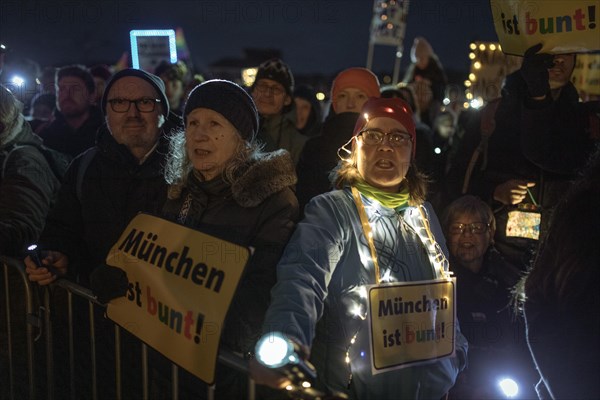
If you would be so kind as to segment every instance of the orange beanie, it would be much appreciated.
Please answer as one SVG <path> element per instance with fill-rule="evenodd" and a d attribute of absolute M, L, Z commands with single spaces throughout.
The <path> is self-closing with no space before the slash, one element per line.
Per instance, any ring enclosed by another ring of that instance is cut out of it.
<path fill-rule="evenodd" d="M 334 112 L 336 108 L 336 98 L 338 93 L 347 88 L 354 88 L 362 91 L 369 97 L 380 97 L 380 89 L 378 80 L 375 74 L 366 68 L 353 67 L 345 70 L 339 73 L 333 81 L 331 93 L 331 98 Z"/>

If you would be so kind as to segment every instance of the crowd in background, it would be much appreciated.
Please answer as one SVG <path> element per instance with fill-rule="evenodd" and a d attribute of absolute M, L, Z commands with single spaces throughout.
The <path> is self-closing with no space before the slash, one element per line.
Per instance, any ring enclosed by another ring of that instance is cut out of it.
<path fill-rule="evenodd" d="M 339 72 L 331 83 L 327 101 L 318 100 L 316 89 L 294 79 L 291 66 L 279 59 L 266 60 L 258 68 L 255 80 L 247 89 L 226 81 L 208 80 L 190 70 L 183 62 L 159 64 L 152 74 L 129 69 L 118 71 L 104 65 L 45 67 L 39 77 L 39 91 L 24 105 L 3 85 L 0 96 L 0 254 L 24 258 L 26 245 L 38 242 L 47 251 L 45 269 L 26 261 L 31 279 L 45 285 L 64 275 L 94 289 L 108 300 L 115 295 L 107 283 L 123 277 L 103 264 L 107 253 L 130 219 L 139 211 L 150 212 L 226 239 L 258 248 L 236 298 L 223 343 L 239 352 L 252 351 L 270 300 L 267 295 L 276 282 L 273 272 L 301 217 L 315 218 L 311 210 L 323 201 L 316 197 L 334 189 L 336 165 L 351 154 L 364 105 L 373 98 L 398 99 L 409 106 L 414 124 L 412 171 L 419 171 L 429 186 L 424 198 L 440 218 L 452 272 L 457 279 L 457 311 L 461 331 L 469 343 L 467 368 L 459 375 L 449 398 L 496 398 L 493 380 L 504 373 L 516 373 L 526 381 L 531 395 L 536 381 L 538 395 L 556 398 L 585 398 L 600 394 L 594 372 L 598 372 L 598 294 L 599 272 L 598 239 L 598 177 L 599 101 L 582 101 L 570 80 L 577 54 L 544 55 L 531 48 L 525 55 L 522 68 L 506 77 L 501 96 L 478 110 L 467 110 L 445 101 L 448 82 L 443 67 L 426 38 L 416 38 L 411 51 L 411 63 L 401 84 L 382 86 L 373 71 L 355 66 Z M 200 131 L 224 126 L 218 134 L 233 144 L 224 150 L 204 144 Z M 218 375 L 226 384 L 222 397 L 235 392 L 240 383 L 221 370 Z M 52 167 L 61 159 L 71 164 L 63 175 Z M 240 305 L 254 304 L 249 312 Z M 246 220 L 245 227 L 230 228 Z"/>

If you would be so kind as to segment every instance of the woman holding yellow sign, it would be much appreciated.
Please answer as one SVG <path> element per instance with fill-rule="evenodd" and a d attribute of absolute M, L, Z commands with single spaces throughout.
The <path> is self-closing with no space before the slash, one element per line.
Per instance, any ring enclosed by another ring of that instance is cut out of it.
<path fill-rule="evenodd" d="M 282 361 L 276 359 L 273 347 L 281 337 L 295 345 L 289 348 L 310 349 L 310 361 L 315 365 L 318 376 L 317 388 L 345 393 L 357 399 L 410 398 L 441 398 L 454 384 L 456 376 L 465 366 L 467 343 L 459 331 L 454 312 L 453 280 L 449 278 L 445 242 L 436 216 L 430 205 L 424 201 L 426 191 L 424 178 L 414 166 L 415 126 L 410 107 L 400 99 L 371 99 L 362 108 L 352 139 L 339 151 L 347 153 L 332 174 L 332 180 L 337 190 L 316 197 L 306 206 L 304 219 L 297 227 L 278 266 L 278 283 L 274 288 L 264 327 L 266 333 L 256 346 L 256 361 L 251 366 L 255 381 L 274 387 L 311 386 L 310 380 L 294 382 L 289 373 L 283 379 L 286 364 L 305 365 L 292 355 Z"/>
<path fill-rule="evenodd" d="M 199 85 L 191 91 L 184 108 L 185 131 L 178 132 L 173 136 L 166 171 L 167 181 L 171 184 L 163 214 L 168 218 L 214 236 L 243 246 L 252 247 L 254 251 L 234 296 L 221 337 L 221 345 L 240 353 L 249 353 L 260 334 L 260 328 L 270 299 L 269 291 L 276 281 L 275 267 L 298 217 L 298 204 L 291 187 L 296 183 L 295 166 L 289 154 L 283 150 L 263 154 L 255 140 L 259 122 L 255 104 L 246 91 L 233 82 L 222 80 L 210 80 Z M 217 367 L 216 388 L 217 398 L 243 398 L 247 383 L 245 376 Z"/>

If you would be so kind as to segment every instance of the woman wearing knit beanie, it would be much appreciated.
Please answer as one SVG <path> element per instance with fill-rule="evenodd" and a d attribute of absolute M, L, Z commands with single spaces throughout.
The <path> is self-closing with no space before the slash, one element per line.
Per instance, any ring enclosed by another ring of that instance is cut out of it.
<path fill-rule="evenodd" d="M 170 187 L 167 202 L 163 210 L 166 217 L 177 222 L 228 241 L 253 248 L 254 252 L 247 266 L 228 313 L 224 329 L 221 333 L 221 346 L 245 354 L 252 350 L 260 331 L 265 312 L 270 299 L 269 292 L 276 280 L 275 266 L 298 218 L 298 204 L 291 187 L 296 183 L 294 164 L 288 152 L 284 150 L 268 153 L 260 152 L 255 140 L 258 129 L 258 114 L 254 102 L 244 89 L 232 82 L 223 80 L 210 80 L 199 85 L 191 91 L 184 107 L 185 130 L 173 134 L 165 175 Z M 229 369 L 218 367 L 216 379 L 216 399 L 246 398 L 247 377 Z"/>
<path fill-rule="evenodd" d="M 413 309 L 427 319 L 417 319 L 405 304 L 418 302 L 436 285 L 449 282 L 447 251 L 441 228 L 431 205 L 425 201 L 425 182 L 414 163 L 416 133 L 412 109 L 400 99 L 369 99 L 362 108 L 350 141 L 340 152 L 341 160 L 330 178 L 336 190 L 317 196 L 306 206 L 304 218 L 298 225 L 277 267 L 278 281 L 272 291 L 272 299 L 265 321 L 265 331 L 251 363 L 251 373 L 256 382 L 276 387 L 287 387 L 287 378 L 266 367 L 280 362 L 274 354 L 269 354 L 271 338 L 284 336 L 306 352 L 317 373 L 316 389 L 342 392 L 354 399 L 440 399 L 452 387 L 459 372 L 465 367 L 467 343 L 454 320 L 454 297 L 449 292 L 447 298 L 453 305 L 446 314 L 438 308 L 426 310 L 418 305 Z M 412 329 L 437 329 L 433 325 L 451 321 L 449 329 L 416 352 Z M 381 294 L 395 286 L 394 293 Z M 385 328 L 377 324 L 388 321 Z M 393 300 L 397 308 L 391 311 Z"/>

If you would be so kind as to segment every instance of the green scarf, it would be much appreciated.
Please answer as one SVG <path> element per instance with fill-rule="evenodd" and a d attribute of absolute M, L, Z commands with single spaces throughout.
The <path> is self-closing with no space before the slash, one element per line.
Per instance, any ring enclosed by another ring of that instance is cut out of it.
<path fill-rule="evenodd" d="M 359 180 L 354 185 L 360 193 L 369 198 L 377 201 L 387 208 L 395 209 L 396 211 L 400 211 L 408 207 L 409 193 L 407 185 L 404 185 L 401 191 L 397 193 L 392 193 L 373 187 L 363 180 Z"/>

